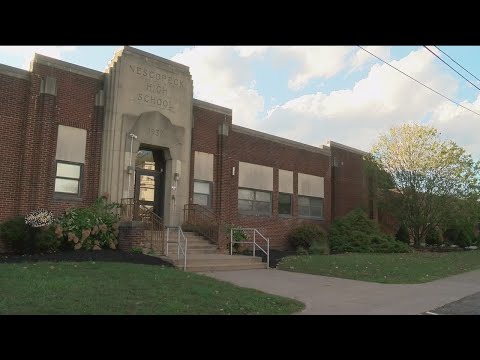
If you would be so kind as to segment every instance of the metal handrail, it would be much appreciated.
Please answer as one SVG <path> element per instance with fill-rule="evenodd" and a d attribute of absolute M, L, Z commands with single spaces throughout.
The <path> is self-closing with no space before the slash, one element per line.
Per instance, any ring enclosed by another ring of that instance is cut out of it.
<path fill-rule="evenodd" d="M 262 252 L 266 254 L 267 258 L 267 269 L 269 269 L 269 249 L 270 247 L 269 242 L 269 238 L 267 238 L 262 234 L 255 228 L 232 228 L 230 231 L 230 255 L 233 255 L 233 245 L 234 243 L 253 244 L 253 256 L 255 256 L 255 250 L 257 246 Z M 233 238 L 233 231 L 253 231 L 253 241 L 234 241 Z M 260 235 L 266 242 L 266 250 L 259 245 L 256 241 L 256 234 Z"/>
<path fill-rule="evenodd" d="M 188 244 L 188 240 L 183 231 L 181 227 L 182 226 L 166 226 L 167 235 L 166 248 L 166 253 L 168 257 L 168 251 L 169 243 L 172 243 L 177 244 L 177 260 L 181 259 L 180 258 L 180 252 L 182 253 L 184 260 L 184 271 L 186 271 L 187 253 Z M 170 241 L 170 229 L 175 229 L 178 231 L 178 235 L 176 241 Z M 183 238 L 184 244 L 184 248 L 181 243 L 181 238 Z"/>
<path fill-rule="evenodd" d="M 217 235 L 219 230 L 218 219 L 216 214 L 210 209 L 198 204 L 185 204 L 184 209 L 184 225 L 192 227 L 197 233 L 199 233 L 214 243 L 218 242 Z"/>
<path fill-rule="evenodd" d="M 163 254 L 164 242 L 164 232 L 163 219 L 151 210 L 132 198 L 123 198 L 121 201 L 121 215 L 125 220 L 132 221 L 138 220 L 143 222 L 147 227 L 148 235 L 145 236 L 146 240 L 150 242 L 150 248 L 153 249 L 155 242 L 155 247 L 160 249 Z"/>

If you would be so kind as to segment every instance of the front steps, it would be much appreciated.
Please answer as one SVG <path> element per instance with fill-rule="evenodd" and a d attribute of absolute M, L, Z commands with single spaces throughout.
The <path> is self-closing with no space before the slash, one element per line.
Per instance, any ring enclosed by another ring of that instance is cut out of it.
<path fill-rule="evenodd" d="M 239 255 L 234 255 L 218 254 L 216 245 L 209 242 L 207 239 L 192 232 L 183 232 L 188 239 L 187 254 L 187 263 L 186 270 L 193 272 L 202 272 L 217 271 L 234 270 L 263 269 L 267 268 L 267 264 L 262 262 L 262 258 L 258 257 Z M 177 256 L 177 244 L 169 243 L 168 252 L 167 256 L 163 258 L 175 265 L 178 269 L 183 269 L 184 263 L 183 255 L 180 253 L 179 259 Z"/>

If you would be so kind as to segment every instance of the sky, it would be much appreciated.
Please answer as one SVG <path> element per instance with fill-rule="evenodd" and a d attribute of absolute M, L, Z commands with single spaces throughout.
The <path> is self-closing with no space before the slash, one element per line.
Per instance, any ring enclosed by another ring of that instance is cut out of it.
<path fill-rule="evenodd" d="M 325 145 L 329 139 L 368 152 L 381 133 L 402 123 L 417 122 L 433 125 L 441 132 L 443 138 L 453 140 L 476 158 L 480 159 L 480 116 L 467 111 L 411 80 L 356 46 L 132 46 L 188 66 L 193 78 L 195 98 L 233 109 L 233 123 L 239 125 L 315 146 Z M 422 46 L 365 46 L 366 49 L 423 83 L 468 108 L 480 113 L 480 91 L 461 77 Z M 0 63 L 27 70 L 35 52 L 103 72 L 118 46 L 0 46 Z M 437 46 L 480 79 L 480 46 Z M 464 71 L 433 47 L 428 47 L 480 88 L 480 82 Z"/>

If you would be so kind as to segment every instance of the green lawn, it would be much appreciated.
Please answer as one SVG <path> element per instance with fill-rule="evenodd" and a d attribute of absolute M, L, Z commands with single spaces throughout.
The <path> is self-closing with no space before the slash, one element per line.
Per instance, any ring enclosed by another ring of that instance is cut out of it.
<path fill-rule="evenodd" d="M 123 263 L 95 262 L 61 263 L 42 262 L 34 263 L 0 264 L 0 314 L 233 314 L 289 314 L 301 311 L 305 305 L 297 301 L 264 293 L 254 290 L 239 287 L 203 276 L 166 267 Z"/>
<path fill-rule="evenodd" d="M 356 253 L 333 255 L 294 256 L 283 259 L 277 268 L 282 270 L 343 278 L 383 283 L 423 283 L 480 268 L 480 251 L 460 251 L 462 252 L 432 253 L 418 252 L 402 254 L 364 254 Z"/>

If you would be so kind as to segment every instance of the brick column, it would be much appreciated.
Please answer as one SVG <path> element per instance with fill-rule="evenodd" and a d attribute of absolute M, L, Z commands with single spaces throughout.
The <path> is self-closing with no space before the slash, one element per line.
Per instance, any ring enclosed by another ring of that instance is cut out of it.
<path fill-rule="evenodd" d="M 142 246 L 141 244 L 145 242 L 145 227 L 144 223 L 137 221 L 133 221 L 131 222 L 125 222 L 120 224 L 119 228 L 119 232 L 118 249 L 124 251 L 129 251 L 133 248 L 137 247 L 138 248 Z"/>
<path fill-rule="evenodd" d="M 33 176 L 37 167 L 36 156 L 36 140 L 37 134 L 36 130 L 37 124 L 37 114 L 39 114 L 41 77 L 39 75 L 32 73 L 28 101 L 28 105 L 27 116 L 25 117 L 23 129 L 24 143 L 22 158 L 22 165 L 19 188 L 21 189 L 18 200 L 18 213 L 22 215 L 26 214 L 31 208 L 32 196 L 34 191 L 31 187 Z"/>
<path fill-rule="evenodd" d="M 48 76 L 42 79 L 39 99 L 41 106 L 39 115 L 37 119 L 39 127 L 38 127 L 36 151 L 37 161 L 37 171 L 32 180 L 31 186 L 34 191 L 33 202 L 35 208 L 44 207 L 49 208 L 54 192 L 54 181 L 56 173 L 56 164 L 55 159 L 57 138 L 58 134 L 58 125 L 56 113 L 57 91 L 56 78 Z"/>

